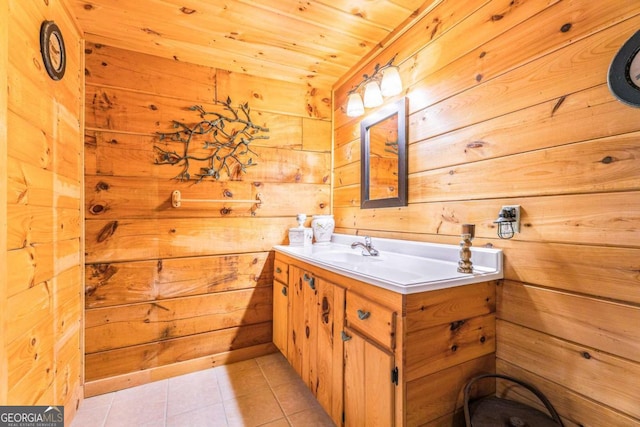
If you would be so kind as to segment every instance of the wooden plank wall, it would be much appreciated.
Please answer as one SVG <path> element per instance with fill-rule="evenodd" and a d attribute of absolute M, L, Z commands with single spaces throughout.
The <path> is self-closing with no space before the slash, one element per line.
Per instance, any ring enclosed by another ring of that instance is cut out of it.
<path fill-rule="evenodd" d="M 331 91 L 163 59 L 91 42 L 88 34 L 86 57 L 85 213 L 86 217 L 86 366 L 87 394 L 92 395 L 274 351 L 271 341 L 273 258 L 271 246 L 288 242 L 288 228 L 296 226 L 295 215 L 301 212 L 310 216 L 330 212 L 331 139 Z M 199 116 L 188 108 L 197 104 L 212 112 L 214 100 L 224 101 L 229 97 L 235 107 L 248 101 L 253 122 L 269 128 L 269 139 L 254 140 L 250 146 L 258 155 L 257 164 L 232 180 L 223 173 L 221 181 L 183 182 L 173 179 L 178 172 L 175 166 L 154 164 L 154 146 L 160 143 L 155 132 L 172 131 L 172 119 L 195 124 Z M 264 203 L 253 213 L 251 204 L 185 203 L 179 209 L 171 206 L 171 191 L 180 190 L 184 199 L 253 199 L 261 192 Z"/>
<path fill-rule="evenodd" d="M 8 269 L 1 268 L 3 275 L 1 297 L 3 332 L 1 346 L 0 405 L 64 405 L 67 422 L 72 419 L 82 395 L 82 379 L 81 321 L 83 316 L 82 297 L 81 235 L 82 231 L 82 126 L 84 74 L 80 33 L 62 2 L 58 0 L 39 2 L 10 0 L 2 2 L 2 33 L 0 49 L 7 57 L 2 59 L 2 79 L 3 95 L 9 94 L 8 99 L 0 101 L 0 127 L 6 134 L 6 155 L 3 146 L 0 167 L 3 193 L 1 197 L 0 222 L 3 226 L 2 257 Z M 65 41 L 67 62 L 65 75 L 61 81 L 52 81 L 45 71 L 40 52 L 39 32 L 43 20 L 53 20 L 60 27 Z"/>
<path fill-rule="evenodd" d="M 7 269 L 7 191 L 0 191 L 0 313 L 6 313 L 7 307 L 8 274 Z M 0 88 L 6 88 L 8 81 L 8 49 L 6 48 L 9 44 L 8 23 L 9 17 L 8 0 L 0 0 L 0 48 Z M 0 93 L 0 171 L 6 171 L 8 162 L 7 155 L 7 117 L 8 91 L 3 89 Z M 8 326 L 8 320 L 6 316 L 0 314 L 0 346 L 4 349 L 6 344 L 5 337 Z M 8 360 L 4 351 L 0 357 L 0 378 L 8 378 Z M 8 381 L 0 381 L 0 402 L 6 402 L 8 394 Z M 0 173 L 0 189 L 7 189 L 7 173 Z"/>
<path fill-rule="evenodd" d="M 640 26 L 640 4 L 634 0 L 617 0 L 605 2 L 575 1 L 445 0 L 368 64 L 335 86 L 335 170 L 334 211 L 338 232 L 457 244 L 461 223 L 476 223 L 476 246 L 489 244 L 504 249 L 506 278 L 498 288 L 497 329 L 497 371 L 531 381 L 547 394 L 569 426 L 630 425 L 640 424 L 640 334 L 634 325 L 640 324 L 640 144 L 640 111 L 616 101 L 606 86 L 607 69 L 615 53 Z M 360 210 L 359 120 L 344 115 L 345 93 L 378 62 L 383 63 L 397 53 L 409 103 L 409 206 L 401 208 Z M 493 223 L 502 205 L 522 206 L 522 231 L 511 240 L 499 240 Z"/>

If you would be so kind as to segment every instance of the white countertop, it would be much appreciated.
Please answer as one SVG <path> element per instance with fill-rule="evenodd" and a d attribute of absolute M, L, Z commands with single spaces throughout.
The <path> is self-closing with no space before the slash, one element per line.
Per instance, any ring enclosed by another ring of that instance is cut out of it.
<path fill-rule="evenodd" d="M 402 294 L 410 294 L 470 284 L 503 278 L 502 250 L 490 248 L 471 248 L 473 268 L 473 274 L 461 273 L 457 271 L 460 247 L 456 245 L 449 245 L 380 238 L 372 238 L 372 246 L 379 251 L 379 256 L 363 256 L 361 248 L 350 248 L 353 242 L 364 242 L 364 237 L 334 233 L 330 244 L 315 244 L 308 246 L 296 246 L 278 245 L 274 247 L 275 251 L 316 266 Z"/>

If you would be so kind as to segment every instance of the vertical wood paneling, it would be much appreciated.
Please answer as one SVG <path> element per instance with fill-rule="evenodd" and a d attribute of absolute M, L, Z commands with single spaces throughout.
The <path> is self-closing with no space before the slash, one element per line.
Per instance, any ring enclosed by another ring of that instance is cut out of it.
<path fill-rule="evenodd" d="M 620 103 L 609 93 L 605 77 L 614 54 L 640 25 L 640 5 L 634 0 L 617 0 L 603 5 L 585 1 L 566 2 L 548 1 L 511 2 L 491 0 L 445 20 L 441 13 L 456 2 L 445 1 L 422 20 L 431 23 L 441 19 L 448 31 L 428 33 L 429 27 L 415 25 L 371 62 L 382 62 L 396 52 L 409 102 L 409 207 L 367 210 L 358 209 L 359 159 L 352 158 L 347 147 L 355 140 L 355 120 L 344 116 L 343 100 L 354 81 L 335 87 L 335 191 L 332 199 L 338 231 L 456 244 L 461 223 L 475 223 L 478 231 L 474 245 L 491 244 L 505 251 L 505 281 L 498 291 L 496 336 L 498 371 L 527 377 L 533 383 L 543 385 L 559 403 L 559 408 L 568 425 L 595 425 L 593 420 L 621 420 L 629 424 L 639 424 L 635 384 L 640 383 L 636 322 L 640 283 L 638 259 L 640 224 L 637 140 L 640 129 L 639 110 Z M 498 240 L 494 222 L 502 204 L 520 204 L 522 211 L 522 231 L 509 241 Z M 359 76 L 369 71 L 365 67 L 353 74 Z"/>
<path fill-rule="evenodd" d="M 85 234 L 86 238 L 86 349 L 87 377 L 91 393 L 111 391 L 130 383 L 137 384 L 202 368 L 202 359 L 221 360 L 228 351 L 240 358 L 271 351 L 273 261 L 270 252 L 273 245 L 287 242 L 287 229 L 295 225 L 295 213 L 318 214 L 330 212 L 331 136 L 330 94 L 306 86 L 168 60 L 87 42 Z M 229 98 L 234 106 L 248 102 L 253 121 L 269 129 L 268 138 L 251 142 L 256 154 L 256 165 L 232 179 L 223 174 L 219 181 L 181 182 L 173 179 L 179 171 L 169 165 L 156 166 L 153 146 L 160 143 L 155 132 L 171 130 L 172 120 L 194 123 L 200 117 L 188 108 L 199 104 L 209 111 L 221 109 L 214 102 Z M 265 202 L 258 208 L 245 204 L 220 203 L 206 204 L 185 202 L 178 210 L 170 205 L 171 191 L 178 189 L 186 199 L 255 199 L 259 192 Z"/>

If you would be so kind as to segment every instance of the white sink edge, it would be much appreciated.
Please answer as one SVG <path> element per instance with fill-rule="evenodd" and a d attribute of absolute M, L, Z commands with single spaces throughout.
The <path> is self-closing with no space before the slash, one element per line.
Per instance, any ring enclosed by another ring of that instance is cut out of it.
<path fill-rule="evenodd" d="M 333 251 L 352 251 L 350 244 L 357 241 L 364 242 L 363 238 L 358 236 L 334 234 L 330 244 L 306 246 L 296 246 L 278 245 L 274 247 L 276 251 L 313 265 L 333 271 L 348 277 L 378 286 L 402 294 L 409 294 L 471 284 L 503 278 L 502 250 L 490 248 L 472 248 L 472 255 L 471 260 L 474 266 L 474 272 L 470 274 L 457 273 L 457 265 L 459 254 L 459 246 L 389 239 L 373 238 L 371 244 L 383 254 L 387 252 L 392 254 L 407 255 L 447 263 L 451 268 L 451 277 L 431 280 L 427 278 L 423 281 L 407 283 L 403 283 L 355 271 L 330 262 L 318 259 L 313 255 L 320 252 Z"/>

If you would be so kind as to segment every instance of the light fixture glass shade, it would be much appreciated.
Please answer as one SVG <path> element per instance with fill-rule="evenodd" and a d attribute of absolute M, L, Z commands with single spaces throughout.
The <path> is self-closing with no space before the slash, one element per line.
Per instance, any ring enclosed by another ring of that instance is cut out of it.
<path fill-rule="evenodd" d="M 350 117 L 355 117 L 363 115 L 365 111 L 364 108 L 363 101 L 359 93 L 355 92 L 348 95 L 347 108 L 346 114 Z"/>
<path fill-rule="evenodd" d="M 398 69 L 396 66 L 391 66 L 384 70 L 383 76 L 380 87 L 382 95 L 386 97 L 393 96 L 398 94 L 402 92 L 402 83 Z"/>
<path fill-rule="evenodd" d="M 375 81 L 371 81 L 366 84 L 364 94 L 364 106 L 367 108 L 371 108 L 379 106 L 383 104 L 383 98 L 378 83 Z"/>

